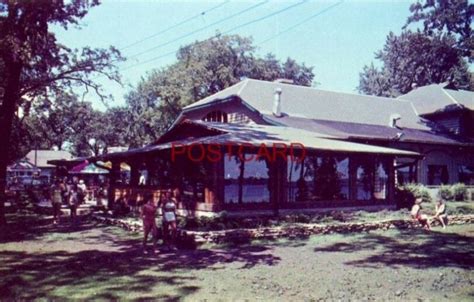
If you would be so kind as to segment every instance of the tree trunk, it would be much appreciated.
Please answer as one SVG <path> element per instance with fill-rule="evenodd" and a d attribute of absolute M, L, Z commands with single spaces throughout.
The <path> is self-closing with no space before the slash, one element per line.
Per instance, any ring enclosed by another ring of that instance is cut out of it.
<path fill-rule="evenodd" d="M 0 225 L 6 225 L 5 210 L 5 205 L 6 197 L 5 193 L 6 185 L 7 167 L 9 163 L 10 142 L 13 118 L 14 118 L 16 104 L 19 96 L 19 86 L 21 70 L 22 68 L 20 64 L 11 62 L 5 62 L 6 80 L 5 92 L 0 112 Z"/>

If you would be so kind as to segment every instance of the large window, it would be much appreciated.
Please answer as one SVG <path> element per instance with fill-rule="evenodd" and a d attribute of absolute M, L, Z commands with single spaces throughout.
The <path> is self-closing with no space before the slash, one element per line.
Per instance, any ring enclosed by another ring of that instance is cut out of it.
<path fill-rule="evenodd" d="M 438 185 L 447 184 L 449 181 L 449 177 L 448 170 L 446 165 L 428 165 L 428 185 Z"/>
<path fill-rule="evenodd" d="M 348 157 L 340 156 L 307 156 L 302 162 L 292 161 L 288 158 L 287 170 L 288 192 L 288 202 L 308 201 L 329 200 L 344 200 L 349 198 L 349 161 Z"/>
<path fill-rule="evenodd" d="M 246 161 L 242 161 L 240 157 L 235 155 L 230 157 L 225 154 L 224 159 L 225 175 L 224 202 L 229 204 L 236 203 L 266 203 L 270 202 L 269 180 L 269 176 L 267 164 L 265 160 L 256 158 Z M 254 156 L 249 154 L 246 159 L 250 159 L 248 156 Z"/>
<path fill-rule="evenodd" d="M 358 158 L 356 162 L 356 199 L 359 200 L 386 199 L 387 195 L 388 178 L 387 165 L 385 162 L 377 160 L 374 163 L 374 159 L 369 157 L 365 157 L 361 158 Z"/>
<path fill-rule="evenodd" d="M 459 182 L 461 182 L 467 185 L 474 185 L 474 166 L 459 165 L 458 170 Z"/>
<path fill-rule="evenodd" d="M 415 165 L 404 165 L 402 166 L 397 168 L 396 171 L 397 184 L 402 185 L 416 182 L 416 169 Z"/>

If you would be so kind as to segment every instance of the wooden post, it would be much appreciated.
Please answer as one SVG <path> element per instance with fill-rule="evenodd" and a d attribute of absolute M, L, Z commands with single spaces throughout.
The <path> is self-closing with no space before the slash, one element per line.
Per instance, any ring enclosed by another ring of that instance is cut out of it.
<path fill-rule="evenodd" d="M 108 206 L 110 210 L 112 208 L 115 201 L 115 194 L 116 192 L 118 179 L 120 178 L 120 162 L 114 161 L 112 161 L 112 168 L 109 175 L 110 175 L 110 180 L 108 196 Z"/>

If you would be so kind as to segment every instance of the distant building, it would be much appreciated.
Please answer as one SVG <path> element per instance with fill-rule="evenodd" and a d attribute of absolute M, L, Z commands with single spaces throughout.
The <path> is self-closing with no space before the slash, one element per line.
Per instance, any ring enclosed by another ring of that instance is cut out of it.
<path fill-rule="evenodd" d="M 47 182 L 51 182 L 53 175 L 54 177 L 55 166 L 48 163 L 48 161 L 57 160 L 72 160 L 73 158 L 72 154 L 67 151 L 43 150 L 32 150 L 25 156 L 25 160 L 32 164 L 40 170 L 39 177 L 44 178 Z"/>

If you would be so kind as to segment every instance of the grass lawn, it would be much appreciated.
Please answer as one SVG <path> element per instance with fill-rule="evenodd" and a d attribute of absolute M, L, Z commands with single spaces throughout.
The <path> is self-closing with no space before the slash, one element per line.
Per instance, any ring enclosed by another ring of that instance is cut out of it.
<path fill-rule="evenodd" d="M 11 224 L 0 234 L 0 299 L 49 299 L 58 300 L 73 299 L 124 300 L 147 299 L 170 301 L 194 301 L 263 300 L 267 301 L 358 300 L 429 300 L 472 301 L 474 294 L 474 225 L 450 226 L 445 230 L 437 227 L 431 232 L 419 230 L 395 230 L 345 235 L 340 234 L 313 236 L 306 240 L 282 240 L 267 242 L 255 242 L 244 245 L 208 245 L 195 250 L 167 252 L 161 250 L 155 255 L 141 254 L 140 237 L 115 227 L 105 226 L 86 220 L 73 227 L 66 224 L 55 226 L 41 216 L 25 214 L 21 216 L 11 214 L 8 218 Z"/>

